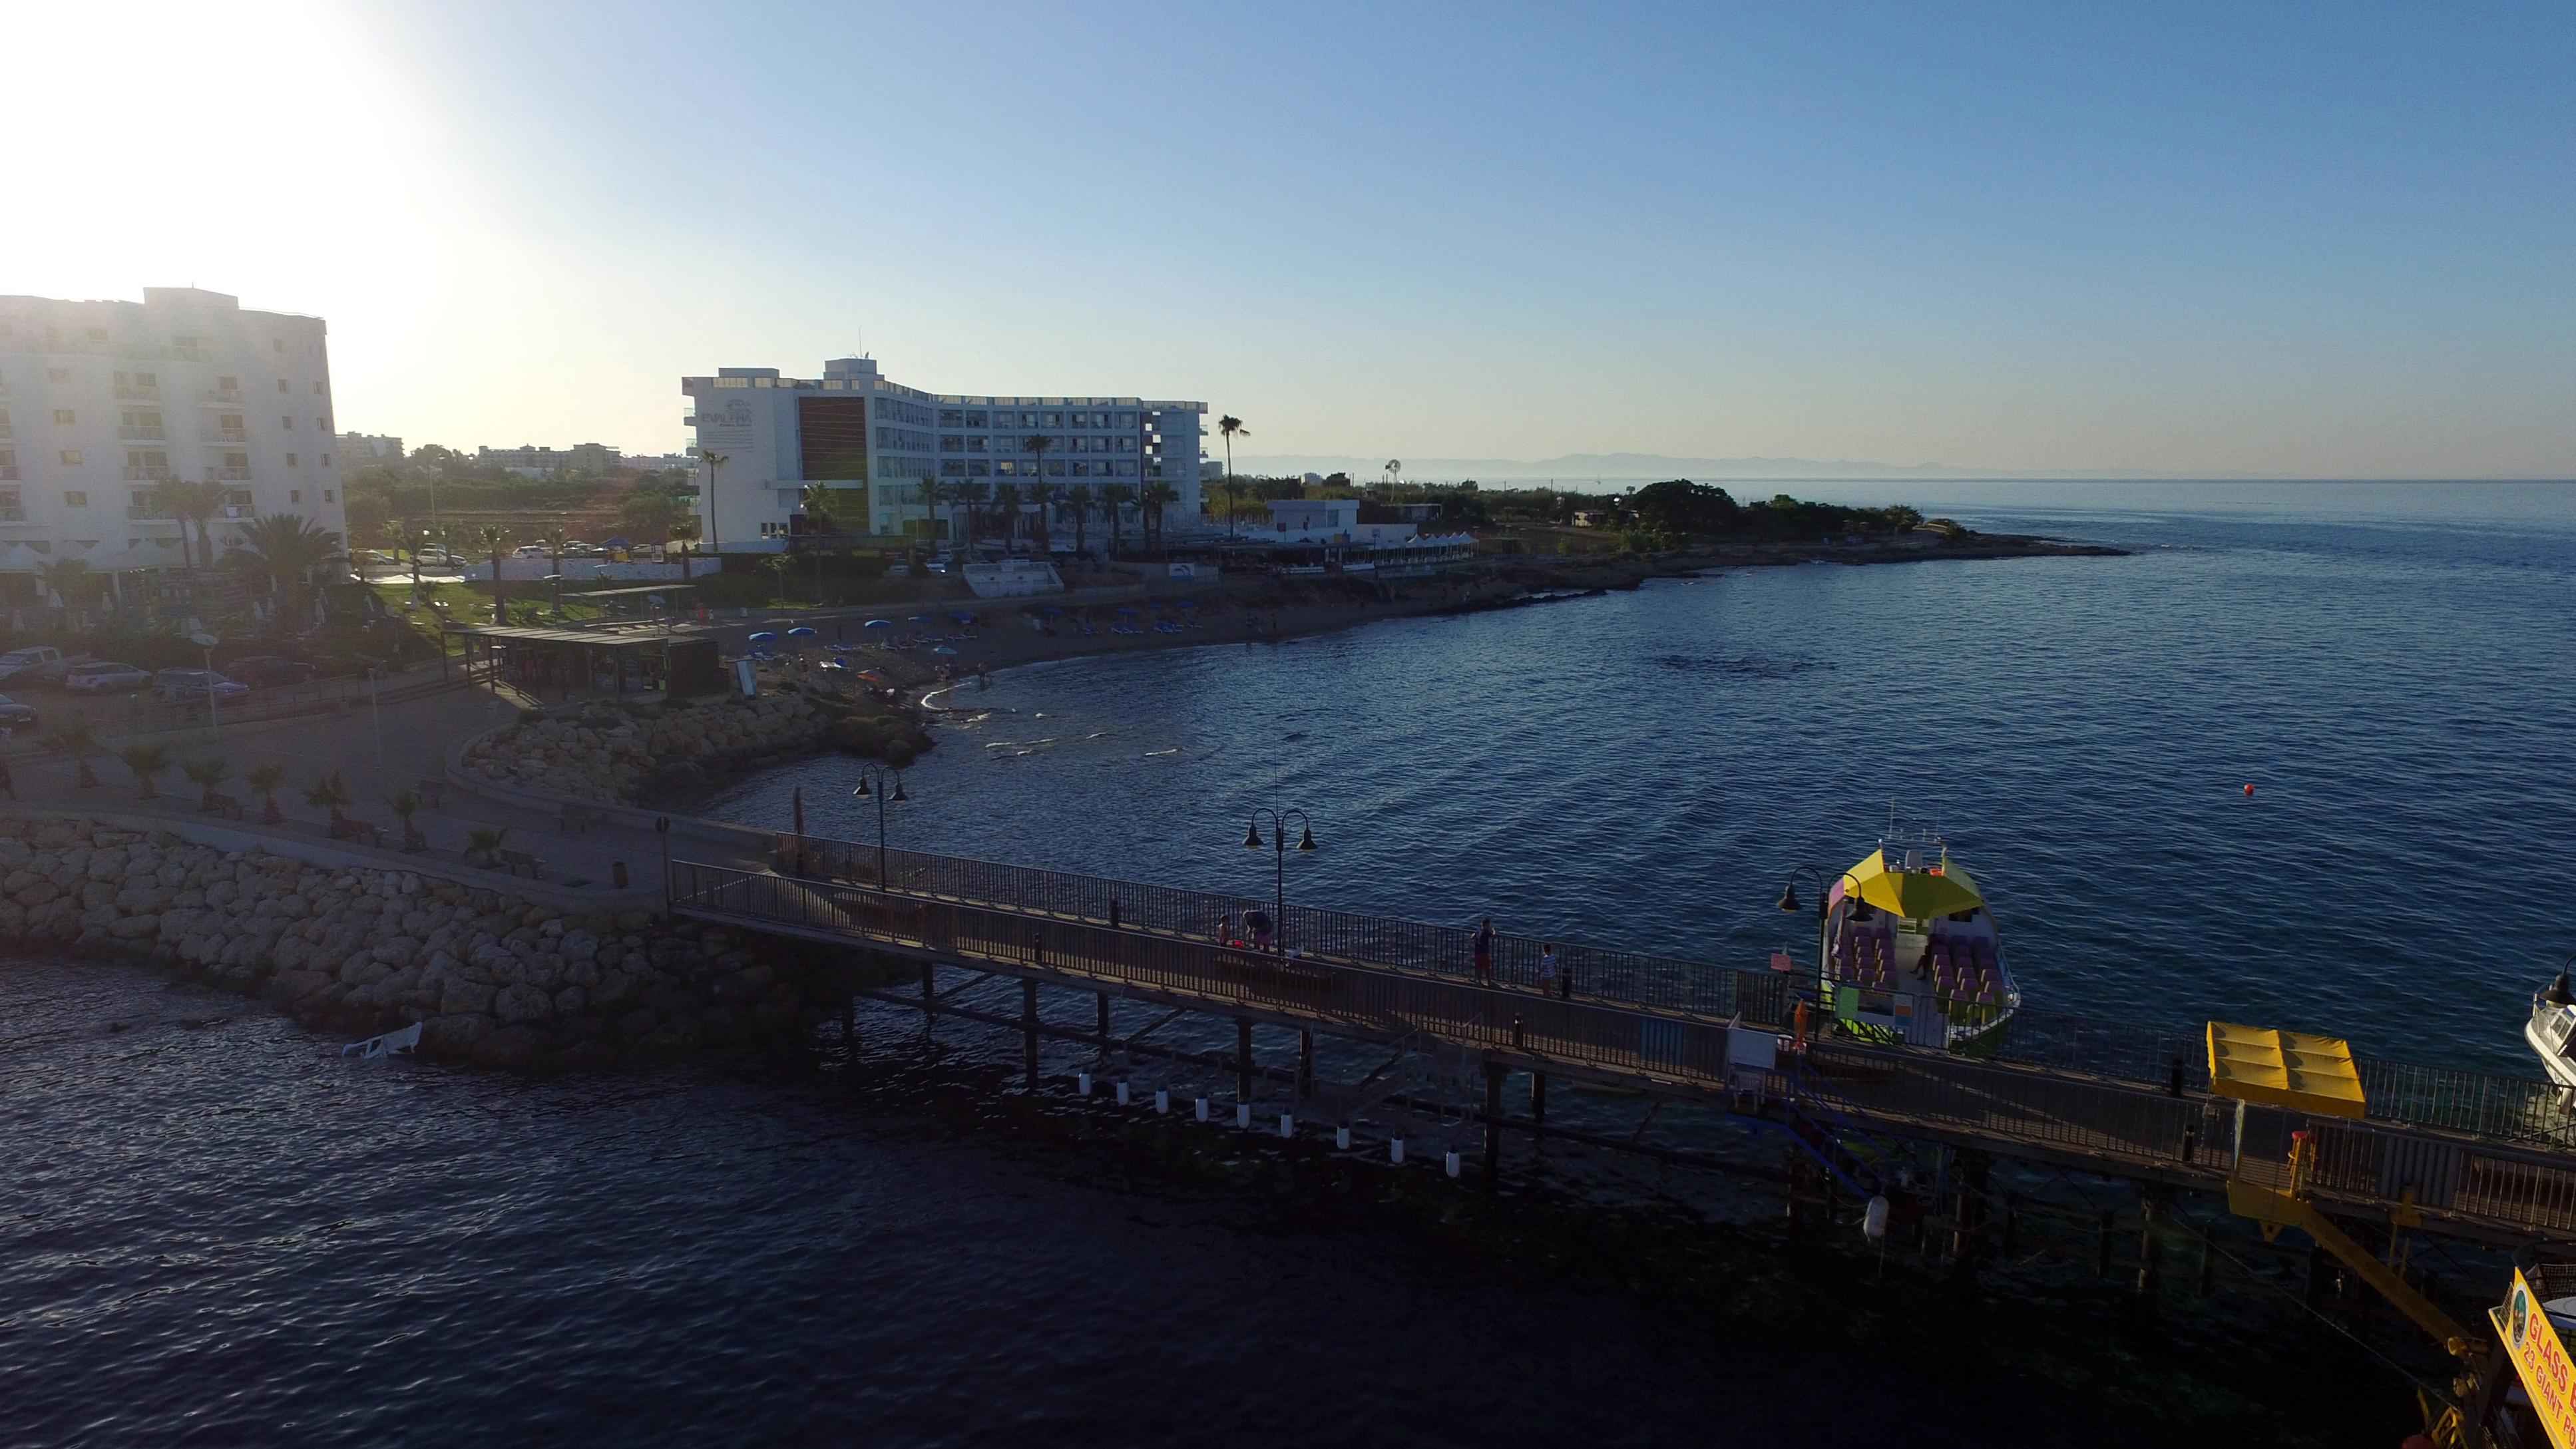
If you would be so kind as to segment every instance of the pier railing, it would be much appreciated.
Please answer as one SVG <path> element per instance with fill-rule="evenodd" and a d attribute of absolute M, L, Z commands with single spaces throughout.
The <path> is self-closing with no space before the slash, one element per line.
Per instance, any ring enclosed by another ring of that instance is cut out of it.
<path fill-rule="evenodd" d="M 1725 1023 L 1623 1003 L 1490 988 L 1449 977 L 1243 949 L 1207 939 L 1115 926 L 859 884 L 675 860 L 670 879 L 673 907 L 695 917 L 1050 974 L 1073 983 L 1141 988 L 1213 1013 L 1239 1010 L 1396 1040 L 1427 1037 L 1530 1064 L 1555 1062 L 1649 1085 L 1695 1089 L 1740 1106 L 1803 1099 L 1870 1126 L 2003 1151 L 2043 1149 L 2094 1169 L 2215 1183 L 2229 1176 L 2283 1186 L 2292 1131 L 2307 1130 L 2318 1145 L 2316 1186 L 2363 1206 L 2402 1202 L 2488 1233 L 2576 1232 L 2576 1160 L 2509 1142 L 2482 1142 L 2400 1124 L 2342 1121 L 2267 1107 L 2248 1108 L 2241 1161 L 2235 1149 L 2233 1103 L 2101 1078 L 1914 1049 L 1835 1041 L 1810 1042 L 1794 1072 L 1775 1065 L 1766 1041 L 1761 1062 L 1733 1060 L 1738 1038 Z"/>
<path fill-rule="evenodd" d="M 1246 911 L 1274 912 L 1269 899 L 901 849 L 884 850 L 887 881 L 879 882 L 877 845 L 782 833 L 777 852 L 782 869 L 811 878 L 884 885 L 897 892 L 1200 942 L 1242 939 Z M 1731 1019 L 1785 1030 L 1802 991 L 1813 998 L 1812 970 L 1746 970 L 1648 953 L 1558 940 L 1554 945 L 1578 997 L 1723 1022 Z M 2493 1139 L 2576 1147 L 2576 1108 L 2547 1081 L 2366 1058 L 2359 1063 L 2372 1118 Z M 1977 1049 L 1988 1060 L 2200 1094 L 2209 1089 L 2205 1040 L 2199 1030 L 2179 1030 L 2024 1006 L 2006 1031 Z M 1289 903 L 1279 944 L 1303 957 L 1469 981 L 1473 973 L 1473 929 Z M 1540 989 L 1541 938 L 1498 932 L 1493 958 L 1496 981 L 1526 994 Z M 1963 999 L 1940 1000 L 1955 1024 L 1989 1021 L 2002 1008 Z"/>

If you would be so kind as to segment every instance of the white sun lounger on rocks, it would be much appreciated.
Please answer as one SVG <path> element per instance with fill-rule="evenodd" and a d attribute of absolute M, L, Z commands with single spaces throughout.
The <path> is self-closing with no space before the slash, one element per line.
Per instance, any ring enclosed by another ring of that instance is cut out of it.
<path fill-rule="evenodd" d="M 344 1058 L 353 1056 L 368 1060 L 392 1056 L 409 1056 L 415 1054 L 421 1040 L 422 1024 L 417 1022 L 408 1027 L 344 1046 L 341 1053 Z"/>

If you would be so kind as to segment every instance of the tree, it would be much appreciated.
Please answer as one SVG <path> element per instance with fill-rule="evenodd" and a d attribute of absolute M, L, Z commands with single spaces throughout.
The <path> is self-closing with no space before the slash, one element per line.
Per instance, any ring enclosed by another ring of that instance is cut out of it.
<path fill-rule="evenodd" d="M 664 537 L 666 543 L 691 543 L 696 539 L 698 532 L 697 520 L 693 515 L 681 514 L 673 517 L 669 523 Z M 683 579 L 686 583 L 692 578 L 691 570 L 693 549 L 683 548 L 678 551 L 683 570 Z"/>
<path fill-rule="evenodd" d="M 182 523 L 183 561 L 192 569 L 212 564 L 211 541 L 207 531 L 209 523 L 223 508 L 225 489 L 217 481 L 191 482 L 173 476 L 159 480 L 152 490 L 153 503 L 158 510 Z"/>
<path fill-rule="evenodd" d="M 1180 499 L 1178 492 L 1170 483 L 1157 481 L 1145 487 L 1141 495 L 1142 513 L 1141 522 L 1154 546 L 1159 546 L 1163 531 L 1163 510 Z"/>
<path fill-rule="evenodd" d="M 275 514 L 250 519 L 241 525 L 240 555 L 272 584 L 277 602 L 279 627 L 286 628 L 301 620 L 306 592 L 311 586 L 311 573 L 338 553 L 338 537 L 295 514 Z"/>
<path fill-rule="evenodd" d="M 931 531 L 935 534 L 939 505 L 951 499 L 953 486 L 944 484 L 934 477 L 925 477 L 918 482 L 919 496 L 928 518 L 934 526 Z"/>
<path fill-rule="evenodd" d="M 832 532 L 834 523 L 829 504 L 829 489 L 821 483 L 807 483 L 800 493 L 800 508 L 812 522 L 817 532 Z"/>
<path fill-rule="evenodd" d="M 720 535 L 716 522 L 716 490 L 721 467 L 729 461 L 729 457 L 707 449 L 701 451 L 700 458 L 708 467 L 708 484 L 706 492 L 704 516 L 711 551 L 721 554 Z"/>
<path fill-rule="evenodd" d="M 201 788 L 201 812 L 216 809 L 216 797 L 220 787 L 229 774 L 230 768 L 227 762 L 217 757 L 207 757 L 183 763 L 181 767 L 182 774 Z"/>
<path fill-rule="evenodd" d="M 415 790 L 404 790 L 389 796 L 386 801 L 387 806 L 401 824 L 405 851 L 418 851 L 427 849 L 426 839 L 415 823 L 415 817 L 423 804 L 423 797 Z"/>
<path fill-rule="evenodd" d="M 1240 501 L 1247 490 L 1245 483 L 1239 478 L 1230 475 L 1219 485 L 1226 498 L 1229 536 L 1235 533 Z"/>
<path fill-rule="evenodd" d="M 135 776 L 140 785 L 140 798 L 147 800 L 155 798 L 154 777 L 170 767 L 171 751 L 167 745 L 154 743 L 139 743 L 130 745 L 119 751 L 119 758 Z"/>
<path fill-rule="evenodd" d="M 550 583 L 552 588 L 553 616 L 558 621 L 562 619 L 561 600 L 561 566 L 563 554 L 570 540 L 567 530 L 560 523 L 549 526 L 540 536 L 540 541 L 547 547 L 550 561 Z M 496 565 L 496 594 L 497 598 L 498 569 Z"/>
<path fill-rule="evenodd" d="M 314 784 L 303 792 L 307 803 L 318 809 L 326 809 L 330 816 L 330 831 L 333 838 L 342 838 L 348 831 L 348 821 L 344 811 L 354 800 L 341 772 L 334 771 L 317 778 Z"/>
<path fill-rule="evenodd" d="M 1076 484 L 1067 490 L 1067 503 L 1071 509 L 1076 537 L 1075 550 L 1077 557 L 1085 552 L 1087 543 L 1087 516 L 1091 508 L 1093 499 L 1092 489 L 1086 484 Z"/>
<path fill-rule="evenodd" d="M 275 793 L 282 784 L 286 773 L 283 765 L 271 763 L 258 766 L 248 771 L 245 778 L 248 786 L 262 795 L 264 806 L 264 822 L 271 825 L 283 824 L 283 816 L 276 802 Z"/>
<path fill-rule="evenodd" d="M 789 597 L 786 581 L 793 562 L 792 557 L 784 553 L 772 555 L 764 561 L 764 566 L 770 569 L 777 577 L 781 601 L 787 601 Z"/>
<path fill-rule="evenodd" d="M 965 505 L 965 528 L 962 532 L 952 528 L 956 553 L 962 556 L 968 546 L 972 534 L 978 526 L 979 504 L 991 493 L 990 485 L 979 481 L 970 481 L 956 486 L 953 491 L 954 500 Z"/>
<path fill-rule="evenodd" d="M 495 829 L 489 828 L 470 828 L 467 834 L 468 843 L 465 855 L 469 863 L 478 857 L 487 868 L 497 863 L 497 856 L 509 832 L 507 827 Z"/>
<path fill-rule="evenodd" d="M 511 536 L 506 526 L 496 522 L 482 524 L 477 532 L 480 544 L 491 560 L 493 593 L 492 616 L 495 624 L 505 623 L 502 571 L 503 552 Z"/>
<path fill-rule="evenodd" d="M 1231 443 L 1237 435 L 1248 436 L 1248 431 L 1240 419 L 1229 414 L 1221 416 L 1217 425 L 1224 443 L 1226 454 L 1226 475 L 1229 480 L 1233 479 L 1234 471 L 1231 459 Z"/>
<path fill-rule="evenodd" d="M 1673 534 L 1716 534 L 1734 531 L 1739 523 L 1740 507 L 1724 488 L 1675 478 L 1646 486 L 1631 496 L 1627 506 L 1650 528 Z"/>
<path fill-rule="evenodd" d="M 62 559 L 39 564 L 38 572 L 44 586 L 60 600 L 60 605 L 66 612 L 85 607 L 94 594 L 100 580 L 86 561 L 79 559 Z"/>
<path fill-rule="evenodd" d="M 1022 439 L 1023 447 L 1030 455 L 1032 472 L 1041 475 L 1030 491 L 1031 500 L 1040 504 L 1042 517 L 1047 485 L 1043 481 L 1044 470 L 1042 464 L 1044 454 L 1054 446 L 1056 441 L 1053 437 L 1042 434 L 1030 434 Z"/>
<path fill-rule="evenodd" d="M 1007 549 L 1014 531 L 1013 520 L 1018 516 L 1022 502 L 1022 494 L 1018 484 L 1011 482 L 1003 482 L 995 485 L 992 496 L 994 523 Z"/>
<path fill-rule="evenodd" d="M 1114 561 L 1120 541 L 1124 506 L 1135 497 L 1135 488 L 1119 482 L 1102 486 L 1100 494 L 1111 533 L 1110 556 Z"/>

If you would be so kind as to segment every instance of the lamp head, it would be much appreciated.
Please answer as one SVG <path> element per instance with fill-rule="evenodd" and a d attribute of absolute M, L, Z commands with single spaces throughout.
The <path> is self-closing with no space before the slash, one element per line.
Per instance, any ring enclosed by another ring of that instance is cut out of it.
<path fill-rule="evenodd" d="M 894 792 L 891 797 L 892 802 L 900 803 L 908 801 L 908 796 L 904 789 L 900 776 L 896 777 Z"/>
<path fill-rule="evenodd" d="M 855 797 L 864 799 L 870 797 L 872 793 L 870 784 L 867 778 L 863 775 L 859 781 L 853 793 Z"/>
<path fill-rule="evenodd" d="M 1777 903 L 1777 907 L 1781 912 L 1794 914 L 1799 912 L 1802 908 L 1795 891 L 1794 880 L 1785 887 L 1782 895 Z"/>
<path fill-rule="evenodd" d="M 1258 828 L 1258 817 L 1255 816 L 1248 828 L 1247 835 L 1243 843 L 1246 848 L 1257 849 L 1263 844 Z"/>
<path fill-rule="evenodd" d="M 1318 846 L 1313 836 L 1310 825 L 1303 830 L 1301 841 L 1297 847 L 1301 852 L 1312 853 L 1318 850 Z"/>

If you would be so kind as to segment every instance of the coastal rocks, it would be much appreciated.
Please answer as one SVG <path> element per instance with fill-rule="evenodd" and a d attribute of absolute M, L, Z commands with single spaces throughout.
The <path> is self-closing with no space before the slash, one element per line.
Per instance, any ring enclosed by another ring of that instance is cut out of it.
<path fill-rule="evenodd" d="M 598 705 L 577 714 L 527 721 L 479 742 L 468 752 L 465 767 L 487 781 L 604 802 L 701 786 L 717 771 L 769 757 L 830 747 L 904 764 L 932 746 L 931 737 L 908 711 L 883 708 L 856 714 L 845 704 L 792 691 L 749 699 L 733 697 L 681 706 L 647 706 L 632 711 Z"/>
<path fill-rule="evenodd" d="M 575 914 L 415 872 L 318 866 L 256 848 L 233 853 L 162 831 L 143 832 L 95 822 L 0 820 L 0 940 L 149 960 L 183 977 L 266 998 L 308 1025 L 357 1037 L 421 1021 L 423 1056 L 514 1070 L 593 1070 L 671 1060 L 699 1050 L 801 1042 L 828 977 L 839 990 L 846 970 L 805 947 L 656 922 L 645 912 Z"/>

